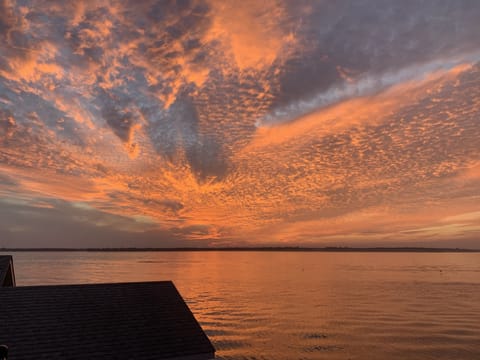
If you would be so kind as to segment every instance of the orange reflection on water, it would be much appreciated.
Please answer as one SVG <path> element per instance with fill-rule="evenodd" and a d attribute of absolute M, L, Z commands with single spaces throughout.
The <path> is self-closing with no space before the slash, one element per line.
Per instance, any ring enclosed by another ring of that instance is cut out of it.
<path fill-rule="evenodd" d="M 219 359 L 350 359 L 397 359 L 430 357 L 442 360 L 454 358 L 473 359 L 480 356 L 477 335 L 479 331 L 480 254 L 443 253 L 329 253 L 307 252 L 186 252 L 38 253 L 14 253 L 14 259 L 18 285 L 172 280 L 213 342 Z"/>

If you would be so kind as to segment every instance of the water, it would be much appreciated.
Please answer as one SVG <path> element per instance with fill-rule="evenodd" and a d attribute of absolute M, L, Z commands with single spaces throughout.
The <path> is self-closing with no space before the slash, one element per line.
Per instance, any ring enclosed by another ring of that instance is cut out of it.
<path fill-rule="evenodd" d="M 316 253 L 303 252 L 71 252 L 21 252 L 13 254 L 17 281 L 17 285 L 85 283 L 173 280 L 216 348 L 218 359 L 390 359 L 480 359 L 480 254 L 446 253 Z"/>

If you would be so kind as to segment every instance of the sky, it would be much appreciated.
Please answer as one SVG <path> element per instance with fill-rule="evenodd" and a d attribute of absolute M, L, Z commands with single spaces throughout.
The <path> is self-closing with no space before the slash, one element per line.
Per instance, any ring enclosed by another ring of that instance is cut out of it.
<path fill-rule="evenodd" d="M 0 0 L 0 247 L 160 247 L 253 246 L 434 246 L 480 248 L 480 38 L 479 34 L 480 2 L 475 0 L 356 0 L 314 1 L 296 0 L 102 1 Z"/>

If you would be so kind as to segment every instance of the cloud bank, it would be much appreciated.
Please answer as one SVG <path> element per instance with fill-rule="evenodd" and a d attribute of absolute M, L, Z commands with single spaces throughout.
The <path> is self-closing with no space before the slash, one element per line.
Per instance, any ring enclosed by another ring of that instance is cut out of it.
<path fill-rule="evenodd" d="M 322 2 L 298 1 L 141 1 L 83 1 L 75 3 L 35 0 L 0 0 L 0 230 L 8 246 L 149 246 L 379 244 L 452 244 L 479 248 L 480 146 L 480 76 L 479 3 L 467 0 L 417 1 L 369 0 Z"/>

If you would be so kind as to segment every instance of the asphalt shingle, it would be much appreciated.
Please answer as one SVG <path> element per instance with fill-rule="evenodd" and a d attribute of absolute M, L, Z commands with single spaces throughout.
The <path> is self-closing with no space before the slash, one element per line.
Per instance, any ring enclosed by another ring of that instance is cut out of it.
<path fill-rule="evenodd" d="M 102 284 L 16 287 L 0 289 L 0 343 L 9 346 L 9 360 L 68 359 L 113 359 L 117 360 L 146 359 L 177 359 L 200 360 L 213 358 L 215 350 L 172 282 L 157 282 Z"/>

